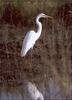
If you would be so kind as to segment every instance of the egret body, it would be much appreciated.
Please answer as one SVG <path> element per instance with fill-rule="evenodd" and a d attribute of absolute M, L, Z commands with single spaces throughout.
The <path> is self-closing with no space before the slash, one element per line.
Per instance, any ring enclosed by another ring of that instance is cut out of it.
<path fill-rule="evenodd" d="M 22 57 L 26 55 L 28 51 L 32 48 L 32 50 L 35 43 L 39 38 L 41 34 L 42 30 L 42 25 L 40 21 L 38 20 L 41 18 L 47 18 L 47 17 L 51 18 L 51 16 L 48 16 L 42 13 L 38 15 L 36 19 L 36 23 L 38 27 L 37 32 L 36 32 L 32 30 L 27 33 L 23 41 L 21 52 L 21 55 Z"/>

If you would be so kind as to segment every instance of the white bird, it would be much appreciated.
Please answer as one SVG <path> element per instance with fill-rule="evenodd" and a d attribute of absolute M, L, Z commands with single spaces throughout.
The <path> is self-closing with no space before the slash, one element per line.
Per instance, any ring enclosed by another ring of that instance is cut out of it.
<path fill-rule="evenodd" d="M 41 92 L 37 89 L 36 85 L 30 82 L 29 81 L 27 88 L 28 86 L 28 91 L 32 100 L 44 100 L 44 98 Z"/>
<path fill-rule="evenodd" d="M 23 41 L 21 52 L 21 55 L 22 57 L 26 55 L 28 51 L 32 48 L 32 50 L 35 43 L 37 39 L 38 40 L 41 34 L 42 30 L 42 25 L 40 21 L 38 20 L 41 18 L 48 18 L 46 17 L 53 18 L 50 16 L 48 16 L 42 13 L 40 13 L 37 17 L 36 19 L 36 23 L 38 27 L 37 32 L 36 32 L 32 30 L 27 33 Z"/>

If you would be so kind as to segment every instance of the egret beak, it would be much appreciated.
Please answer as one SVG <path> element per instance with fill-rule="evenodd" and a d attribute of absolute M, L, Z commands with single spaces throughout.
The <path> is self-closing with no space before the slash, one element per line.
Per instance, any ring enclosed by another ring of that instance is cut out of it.
<path fill-rule="evenodd" d="M 44 15 L 45 18 L 49 18 L 53 19 L 53 17 L 46 15 Z"/>
<path fill-rule="evenodd" d="M 53 19 L 53 17 L 49 16 L 46 15 L 47 18 L 49 18 Z"/>

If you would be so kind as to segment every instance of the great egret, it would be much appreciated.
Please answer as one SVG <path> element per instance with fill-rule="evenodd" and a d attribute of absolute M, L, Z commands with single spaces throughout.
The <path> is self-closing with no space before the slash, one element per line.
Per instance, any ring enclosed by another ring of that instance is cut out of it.
<path fill-rule="evenodd" d="M 32 30 L 27 33 L 23 41 L 21 52 L 21 55 L 22 57 L 26 55 L 28 51 L 32 48 L 32 50 L 34 45 L 36 41 L 36 39 L 37 41 L 40 36 L 42 31 L 42 25 L 40 21 L 38 20 L 41 18 L 53 18 L 50 16 L 48 16 L 42 13 L 41 13 L 37 16 L 36 21 L 36 23 L 38 27 L 37 32 L 36 32 Z"/>
<path fill-rule="evenodd" d="M 30 82 L 29 81 L 27 88 L 28 86 L 28 91 L 32 100 L 44 100 L 44 98 L 41 92 L 37 89 L 36 85 Z"/>

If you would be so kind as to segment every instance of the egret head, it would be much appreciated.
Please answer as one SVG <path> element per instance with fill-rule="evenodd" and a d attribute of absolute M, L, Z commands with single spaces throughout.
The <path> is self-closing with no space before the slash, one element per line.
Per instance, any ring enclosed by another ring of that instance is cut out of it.
<path fill-rule="evenodd" d="M 52 17 L 47 15 L 43 13 L 41 13 L 37 16 L 39 16 L 39 18 L 52 18 Z"/>

